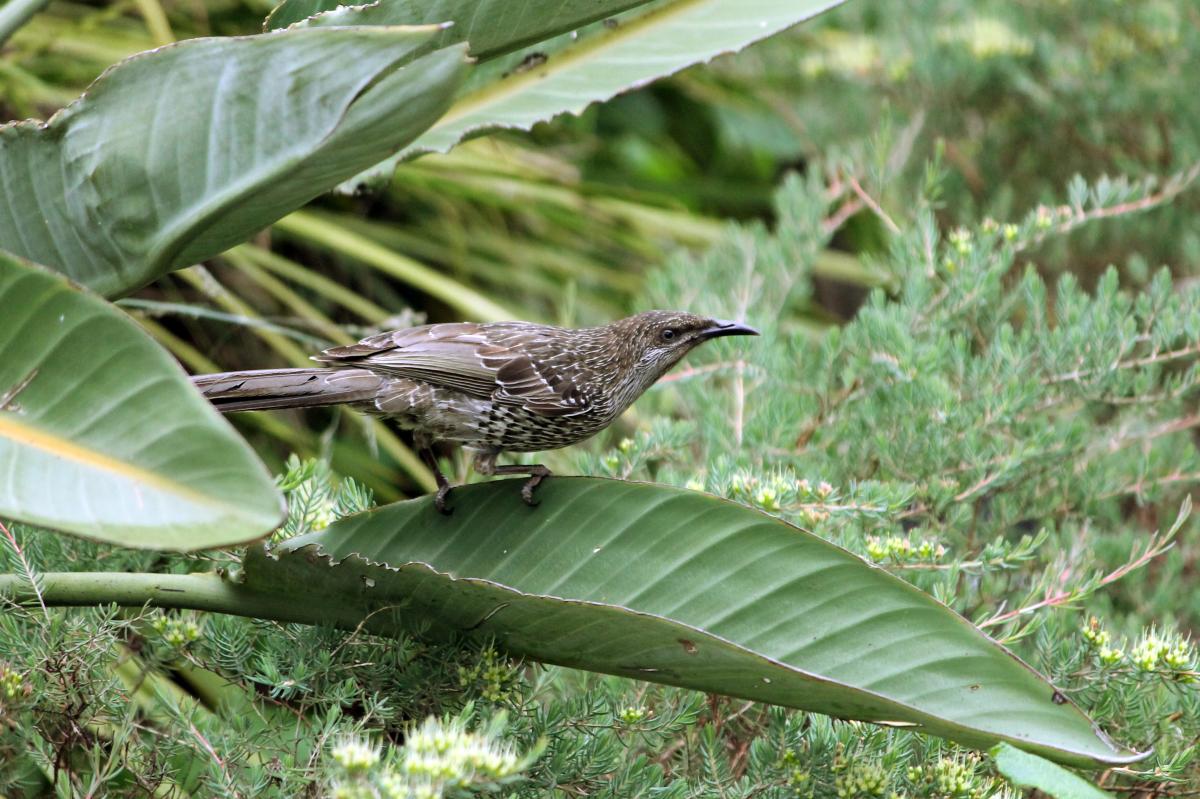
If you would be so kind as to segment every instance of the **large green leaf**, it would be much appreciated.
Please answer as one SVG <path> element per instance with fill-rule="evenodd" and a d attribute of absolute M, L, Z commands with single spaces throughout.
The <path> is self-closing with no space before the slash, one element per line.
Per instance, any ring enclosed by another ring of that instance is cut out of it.
<path fill-rule="evenodd" d="M 510 652 L 547 662 L 650 680 L 862 720 L 901 724 L 982 748 L 1004 740 L 1054 759 L 1085 764 L 1130 762 L 1139 756 L 1113 743 L 1041 676 L 944 605 L 895 576 L 805 531 L 754 510 L 704 494 L 645 484 L 586 478 L 551 478 L 540 490 L 540 508 L 523 506 L 514 480 L 455 489 L 452 516 L 440 516 L 428 498 L 395 504 L 341 520 L 324 531 L 288 540 L 268 556 L 252 553 L 246 562 L 247 587 L 272 595 L 298 594 L 307 602 L 326 602 L 344 618 L 346 602 L 358 603 L 362 613 L 399 604 L 399 618 L 444 634 L 456 632 L 493 637 Z"/>
<path fill-rule="evenodd" d="M 424 54 L 441 31 L 436 25 L 418 28 L 378 27 L 297 30 L 246 37 L 190 40 L 133 57 L 102 74 L 83 97 L 45 123 L 25 122 L 0 127 L 0 240 L 6 249 L 58 270 L 108 297 L 125 294 L 167 271 L 219 253 L 364 168 L 397 151 L 441 115 L 464 75 L 464 46 Z"/>
<path fill-rule="evenodd" d="M 993 748 L 990 753 L 998 770 L 1014 785 L 1021 788 L 1035 788 L 1055 799 L 1112 799 L 1112 795 L 1098 788 L 1077 775 L 1049 761 L 1002 743 Z"/>
<path fill-rule="evenodd" d="M 577 114 L 590 105 L 724 53 L 736 51 L 839 4 L 843 0 L 656 0 L 599 23 L 592 24 L 475 67 L 466 85 L 447 113 L 437 123 L 399 154 L 377 165 L 340 187 L 346 191 L 389 176 L 402 159 L 424 152 L 445 152 L 468 136 L 500 128 L 527 130 L 537 123 L 565 113 Z M 382 6 L 395 12 L 404 11 L 408 5 L 395 5 L 398 0 L 382 0 Z M 470 16 L 458 11 L 459 17 L 447 17 L 447 21 L 470 24 Z M 426 16 L 414 13 L 413 19 L 388 17 L 392 22 L 426 20 Z M 445 12 L 454 12 L 459 3 L 444 3 Z"/>
<path fill-rule="evenodd" d="M 110 304 L 78 289 L 63 277 L 0 252 L 0 484 L 0 516 L 46 526 L 128 546 L 183 550 L 207 548 L 252 540 L 274 529 L 283 514 L 283 500 L 255 455 L 225 420 L 193 390 L 185 373 L 138 325 Z"/>
<path fill-rule="evenodd" d="M 444 30 L 438 40 L 438 46 L 469 42 L 471 58 L 485 60 L 572 30 L 645 3 L 650 0 L 521 0 L 381 0 L 367 5 L 349 6 L 334 0 L 284 0 L 268 16 L 264 27 L 274 30 L 300 23 L 305 26 L 372 25 L 423 25 L 454 21 L 453 25 Z"/>

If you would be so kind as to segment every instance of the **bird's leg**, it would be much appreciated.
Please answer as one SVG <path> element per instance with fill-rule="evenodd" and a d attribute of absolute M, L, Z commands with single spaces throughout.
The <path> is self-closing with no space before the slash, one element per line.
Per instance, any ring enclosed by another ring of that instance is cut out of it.
<path fill-rule="evenodd" d="M 453 509 L 446 507 L 446 498 L 452 486 L 440 469 L 436 456 L 428 442 L 418 442 L 424 445 L 418 447 L 420 456 L 429 469 L 433 472 L 438 488 L 435 496 L 434 503 L 437 510 L 444 515 L 450 515 Z"/>
<path fill-rule="evenodd" d="M 525 503 L 531 507 L 535 507 L 540 503 L 533 498 L 533 491 L 544 479 L 552 474 L 548 467 L 541 464 L 532 464 L 528 465 L 511 465 L 497 466 L 495 474 L 499 475 L 508 474 L 526 474 L 530 477 L 521 488 L 521 495 Z"/>
<path fill-rule="evenodd" d="M 529 480 L 522 486 L 521 495 L 525 503 L 531 507 L 535 507 L 539 504 L 533 497 L 533 492 L 543 479 L 551 475 L 551 471 L 545 466 L 540 464 L 520 465 L 496 465 L 497 452 L 481 452 L 476 455 L 474 464 L 475 469 L 479 474 L 487 476 L 517 474 L 529 475 Z"/>

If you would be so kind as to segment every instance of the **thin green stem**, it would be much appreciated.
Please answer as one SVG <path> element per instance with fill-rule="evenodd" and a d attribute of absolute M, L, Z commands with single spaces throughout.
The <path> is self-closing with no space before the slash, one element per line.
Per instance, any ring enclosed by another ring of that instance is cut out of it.
<path fill-rule="evenodd" d="M 137 608 L 151 606 L 161 608 L 187 609 L 305 624 L 329 624 L 346 629 L 362 628 L 385 634 L 399 629 L 385 612 L 365 617 L 361 606 L 341 605 L 327 598 L 319 602 L 297 601 L 296 597 L 247 587 L 232 580 L 213 573 L 189 574 L 166 574 L 99 572 L 46 572 L 39 575 L 41 595 L 48 607 L 112 605 Z M 0 596 L 21 603 L 36 603 L 37 599 L 27 579 L 17 574 L 0 574 Z"/>
<path fill-rule="evenodd" d="M 503 281 L 508 278 L 496 272 L 514 258 L 512 234 L 498 234 L 488 225 L 464 226 L 462 240 L 450 241 L 447 226 L 422 226 L 419 235 L 394 226 L 347 215 L 339 216 L 325 215 L 327 219 L 388 247 L 415 253 L 417 256 L 446 263 L 456 263 L 478 275 Z M 520 241 L 519 246 L 520 259 L 531 266 L 540 266 L 563 277 L 589 279 L 632 294 L 641 287 L 642 279 L 640 275 L 596 263 L 560 248 L 550 247 L 535 241 Z M 561 282 L 553 284 L 561 292 Z"/>
<path fill-rule="evenodd" d="M 156 45 L 161 46 L 173 43 L 176 39 L 164 9 L 158 0 L 134 0 L 135 5 Z"/>
<path fill-rule="evenodd" d="M 324 347 L 331 338 L 306 333 L 259 318 L 213 310 L 205 306 L 188 303 L 167 302 L 137 298 L 123 298 L 116 301 L 117 305 L 125 309 L 137 309 L 147 316 L 177 316 L 211 320 L 265 330 L 298 341 L 310 347 Z M 317 328 L 322 335 L 327 332 L 310 321 L 310 327 Z"/>
<path fill-rule="evenodd" d="M 227 312 L 236 316 L 261 322 L 261 316 L 248 304 L 231 292 L 223 285 L 203 266 L 194 266 L 178 272 L 179 277 L 199 291 Z M 311 366 L 308 352 L 298 346 L 287 337 L 261 326 L 251 326 L 250 330 L 293 367 Z"/>
<path fill-rule="evenodd" d="M 18 115 L 33 117 L 38 115 L 40 108 L 66 106 L 78 96 L 77 92 L 48 84 L 14 61 L 0 61 L 0 76 L 9 86 L 8 101 L 21 104 L 14 107 Z"/>
<path fill-rule="evenodd" d="M 354 343 L 354 338 L 339 327 L 327 316 L 281 281 L 256 265 L 243 252 L 235 249 L 225 253 L 222 258 L 238 269 L 247 277 L 329 341 L 341 345 Z"/>
<path fill-rule="evenodd" d="M 0 7 L 0 44 L 2 44 L 30 19 L 48 4 L 48 0 L 10 0 Z"/>
<path fill-rule="evenodd" d="M 497 321 L 515 318 L 512 312 L 479 293 L 408 257 L 354 234 L 311 213 L 298 211 L 276 222 L 274 228 L 276 232 L 330 248 L 429 294 L 456 309 L 469 318 L 480 321 Z"/>
<path fill-rule="evenodd" d="M 258 266 L 288 280 L 306 287 L 347 309 L 369 324 L 375 324 L 385 319 L 390 315 L 387 310 L 319 273 L 270 251 L 254 245 L 239 245 L 231 251 L 244 255 Z"/>

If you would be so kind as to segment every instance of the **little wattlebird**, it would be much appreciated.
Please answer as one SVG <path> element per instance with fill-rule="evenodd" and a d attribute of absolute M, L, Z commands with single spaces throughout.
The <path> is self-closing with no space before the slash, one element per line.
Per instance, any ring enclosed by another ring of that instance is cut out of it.
<path fill-rule="evenodd" d="M 344 405 L 390 420 L 413 433 L 414 443 L 437 479 L 436 508 L 445 514 L 450 484 L 439 469 L 431 446 L 436 442 L 456 442 L 475 453 L 474 467 L 481 475 L 526 474 L 530 479 L 521 487 L 524 501 L 534 506 L 533 491 L 550 472 L 544 465 L 496 465 L 500 452 L 532 452 L 564 447 L 581 441 L 608 427 L 626 408 L 694 347 L 715 337 L 758 334 L 745 324 L 672 311 L 649 311 L 598 327 L 571 329 L 521 322 L 433 324 L 374 335 L 352 345 L 333 348 L 313 357 L 322 367 L 243 371 L 192 377 L 195 385 L 221 412 Z"/>

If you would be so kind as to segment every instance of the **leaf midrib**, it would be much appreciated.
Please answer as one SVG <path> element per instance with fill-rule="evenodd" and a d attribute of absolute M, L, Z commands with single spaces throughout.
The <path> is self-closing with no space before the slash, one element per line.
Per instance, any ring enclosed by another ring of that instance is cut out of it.
<path fill-rule="evenodd" d="M 615 27 L 588 37 L 582 42 L 555 53 L 545 67 L 537 67 L 499 80 L 465 96 L 451 106 L 439 121 L 423 134 L 421 138 L 439 132 L 472 113 L 523 91 L 531 84 L 545 80 L 544 75 L 572 68 L 600 56 L 616 43 L 642 35 L 644 31 L 666 23 L 698 7 L 710 4 L 714 0 L 676 0 L 671 3 L 645 12 Z M 813 10 L 812 15 L 818 14 L 842 0 L 827 0 L 826 5 Z M 764 37 L 772 33 L 769 29 L 764 32 Z M 555 114 L 567 113 L 565 109 Z"/>
<path fill-rule="evenodd" d="M 220 498 L 199 491 L 187 485 L 84 446 L 33 426 L 21 422 L 16 414 L 8 411 L 0 411 L 0 441 L 12 441 L 17 447 L 25 446 L 94 470 L 129 480 L 191 503 L 221 510 L 236 516 L 244 516 L 243 509 Z"/>

